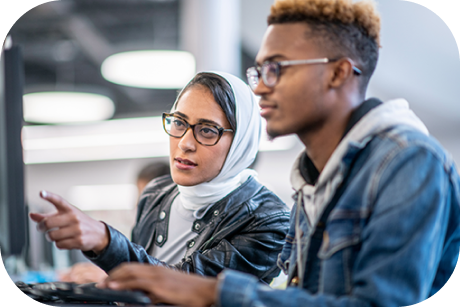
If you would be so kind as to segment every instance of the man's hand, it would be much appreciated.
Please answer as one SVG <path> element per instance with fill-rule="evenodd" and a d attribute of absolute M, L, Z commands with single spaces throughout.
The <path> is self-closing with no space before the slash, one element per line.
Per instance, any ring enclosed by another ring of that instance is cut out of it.
<path fill-rule="evenodd" d="M 147 293 L 153 303 L 165 303 L 184 306 L 210 306 L 216 303 L 217 297 L 217 279 L 190 274 L 181 273 L 167 268 L 135 263 L 124 263 L 109 273 L 109 277 L 103 282 L 97 285 L 102 288 L 106 287 L 117 290 L 141 290 Z"/>
<path fill-rule="evenodd" d="M 45 191 L 41 191 L 40 196 L 54 205 L 57 210 L 55 213 L 47 214 L 30 213 L 30 218 L 34 221 L 38 223 L 37 227 L 40 231 L 45 232 L 48 240 L 54 241 L 59 249 L 79 249 L 83 251 L 92 251 L 98 254 L 109 244 L 109 236 L 108 231 L 104 223 L 95 220 L 88 216 L 59 196 Z"/>

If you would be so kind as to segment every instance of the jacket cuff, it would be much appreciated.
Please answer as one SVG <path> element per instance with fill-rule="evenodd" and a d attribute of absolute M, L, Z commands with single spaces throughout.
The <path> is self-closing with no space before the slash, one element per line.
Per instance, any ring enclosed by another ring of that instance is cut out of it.
<path fill-rule="evenodd" d="M 281 252 L 278 256 L 277 261 L 277 267 L 281 269 L 283 273 L 287 275 L 288 273 L 289 260 L 285 261 L 284 262 L 281 256 L 282 256 Z"/>
<path fill-rule="evenodd" d="M 117 243 L 121 240 L 117 240 L 118 236 L 124 236 L 116 230 L 110 226 L 104 223 L 107 228 L 109 236 L 109 243 L 105 249 L 99 254 L 96 254 L 92 251 L 82 252 L 84 256 L 105 271 L 108 272 L 118 265 L 119 263 L 117 255 L 117 250 L 119 251 L 120 248 Z"/>
<path fill-rule="evenodd" d="M 218 300 L 217 305 L 224 307 L 237 307 L 251 306 L 251 294 L 253 294 L 258 283 L 258 280 L 254 276 L 231 270 L 225 270 L 218 275 Z"/>

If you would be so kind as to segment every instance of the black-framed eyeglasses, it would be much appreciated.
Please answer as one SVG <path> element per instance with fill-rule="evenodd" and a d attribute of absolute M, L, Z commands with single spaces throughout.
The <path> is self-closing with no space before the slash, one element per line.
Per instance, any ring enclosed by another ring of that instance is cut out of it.
<path fill-rule="evenodd" d="M 264 83 L 268 87 L 274 87 L 278 81 L 281 67 L 297 65 L 308 64 L 322 64 L 334 62 L 340 59 L 336 59 L 320 58 L 318 59 L 294 60 L 288 61 L 270 62 L 266 62 L 259 66 L 252 67 L 248 68 L 246 73 L 249 85 L 253 91 L 258 85 L 260 81 L 260 75 Z M 361 70 L 354 66 L 352 66 L 354 74 L 358 76 L 362 74 Z"/>
<path fill-rule="evenodd" d="M 180 138 L 184 136 L 189 128 L 191 128 L 194 136 L 195 140 L 199 143 L 206 146 L 211 146 L 216 145 L 222 136 L 224 132 L 233 132 L 233 129 L 226 129 L 222 127 L 215 125 L 204 123 L 200 123 L 192 125 L 190 124 L 184 119 L 174 114 L 170 113 L 162 113 L 163 122 L 163 126 L 166 133 L 171 136 L 176 138 Z"/>

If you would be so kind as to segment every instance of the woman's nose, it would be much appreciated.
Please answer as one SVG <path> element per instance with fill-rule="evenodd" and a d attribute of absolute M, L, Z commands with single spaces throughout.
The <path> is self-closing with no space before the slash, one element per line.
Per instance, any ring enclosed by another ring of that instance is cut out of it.
<path fill-rule="evenodd" d="M 197 143 L 193 134 L 193 132 L 191 128 L 189 128 L 180 140 L 179 145 L 178 145 L 181 150 L 186 151 L 195 151 L 196 149 L 196 145 Z"/>

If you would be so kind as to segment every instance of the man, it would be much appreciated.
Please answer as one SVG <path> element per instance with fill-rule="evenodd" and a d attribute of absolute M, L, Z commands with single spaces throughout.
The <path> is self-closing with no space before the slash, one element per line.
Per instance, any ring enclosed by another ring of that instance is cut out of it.
<path fill-rule="evenodd" d="M 143 289 L 156 301 L 193 306 L 322 306 L 403 306 L 415 304 L 433 295 L 446 283 L 457 263 L 460 240 L 460 180 L 454 165 L 437 142 L 429 136 L 424 125 L 409 109 L 406 101 L 401 99 L 383 103 L 377 99 L 365 100 L 366 88 L 377 63 L 379 43 L 380 19 L 372 3 L 347 0 L 277 0 L 268 19 L 269 26 L 256 59 L 257 67 L 248 70 L 248 80 L 255 93 L 260 96 L 261 115 L 267 120 L 267 131 L 273 137 L 295 133 L 305 145 L 305 150 L 294 164 L 291 177 L 297 200 L 291 216 L 291 228 L 278 263 L 288 275 L 289 285 L 286 290 L 274 290 L 258 283 L 254 277 L 226 270 L 215 280 L 135 265 L 126 265 L 114 270 L 102 285 L 117 289 Z"/>

